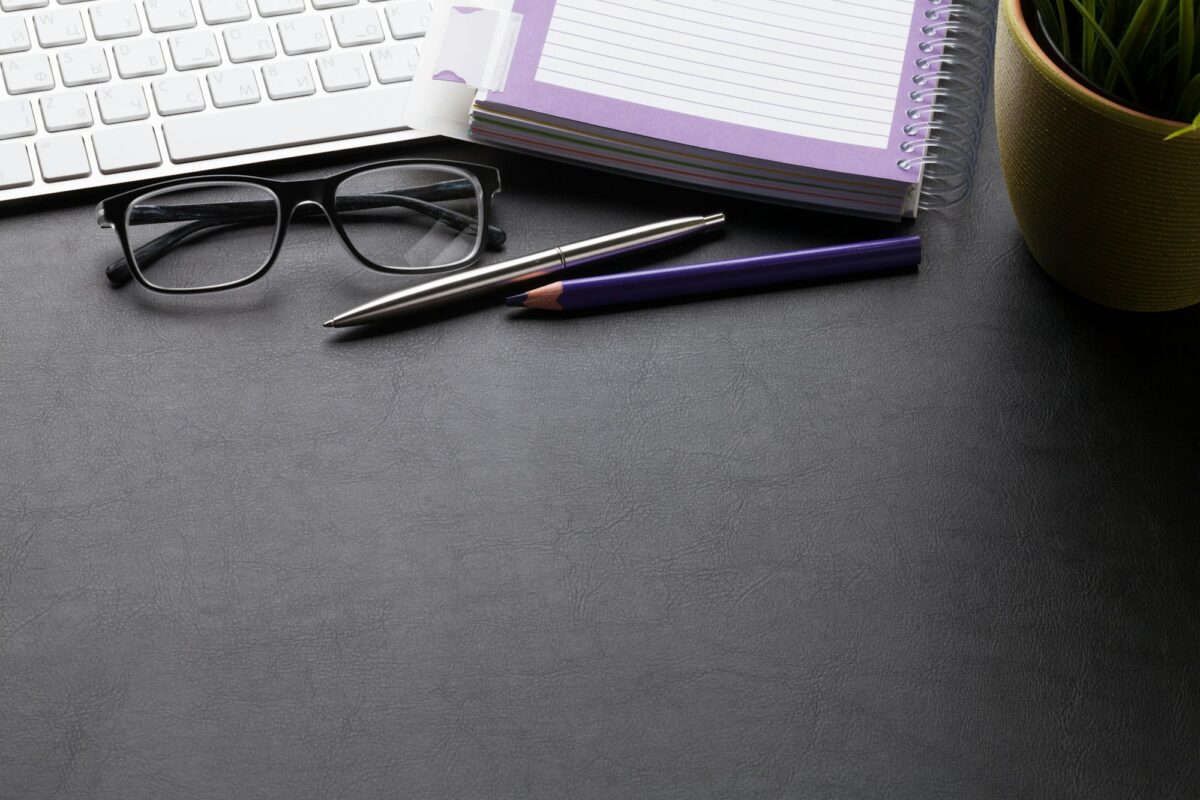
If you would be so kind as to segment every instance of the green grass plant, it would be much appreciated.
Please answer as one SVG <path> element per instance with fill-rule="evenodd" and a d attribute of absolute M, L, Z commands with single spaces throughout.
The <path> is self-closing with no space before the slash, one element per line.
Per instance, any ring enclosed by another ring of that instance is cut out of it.
<path fill-rule="evenodd" d="M 1200 20 L 1200 0 L 1031 0 L 1041 21 L 1041 29 L 1060 56 L 1094 87 L 1099 88 L 1133 108 L 1186 124 L 1168 138 L 1200 130 L 1200 50 L 1197 24 Z"/>

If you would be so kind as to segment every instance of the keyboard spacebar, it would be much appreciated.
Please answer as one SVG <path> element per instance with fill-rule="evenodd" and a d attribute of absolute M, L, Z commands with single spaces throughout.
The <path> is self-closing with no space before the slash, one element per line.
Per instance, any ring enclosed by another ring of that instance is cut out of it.
<path fill-rule="evenodd" d="M 170 120 L 162 124 L 170 161 L 179 163 L 276 149 L 401 130 L 405 128 L 405 109 L 409 93 L 408 84 L 398 86 L 325 96 L 302 102 L 282 101 L 252 108 Z"/>

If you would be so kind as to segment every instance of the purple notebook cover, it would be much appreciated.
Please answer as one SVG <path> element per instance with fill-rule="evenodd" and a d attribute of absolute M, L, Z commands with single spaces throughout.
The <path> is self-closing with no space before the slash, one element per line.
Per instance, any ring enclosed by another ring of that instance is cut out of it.
<path fill-rule="evenodd" d="M 555 9 L 555 0 L 515 0 L 514 9 L 525 17 L 504 91 L 487 93 L 486 101 L 653 138 L 746 157 L 857 176 L 885 179 L 911 184 L 919 180 L 919 170 L 902 170 L 897 163 L 903 156 L 899 148 L 904 138 L 905 111 L 913 104 L 907 97 L 915 76 L 922 72 L 916 64 L 921 55 L 919 22 L 913 21 L 894 107 L 890 137 L 887 149 L 835 142 L 748 127 L 596 95 L 535 80 Z M 918 3 L 913 14 L 920 15 Z"/>

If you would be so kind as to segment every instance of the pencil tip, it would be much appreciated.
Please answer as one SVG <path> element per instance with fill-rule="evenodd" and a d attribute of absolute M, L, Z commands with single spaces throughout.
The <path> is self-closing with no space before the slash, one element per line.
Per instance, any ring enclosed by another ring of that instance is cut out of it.
<path fill-rule="evenodd" d="M 323 327 L 332 328 L 337 327 L 336 323 L 336 319 L 332 319 L 323 323 Z"/>
<path fill-rule="evenodd" d="M 505 305 L 512 307 L 523 307 L 528 299 L 528 292 L 507 297 L 505 301 Z"/>

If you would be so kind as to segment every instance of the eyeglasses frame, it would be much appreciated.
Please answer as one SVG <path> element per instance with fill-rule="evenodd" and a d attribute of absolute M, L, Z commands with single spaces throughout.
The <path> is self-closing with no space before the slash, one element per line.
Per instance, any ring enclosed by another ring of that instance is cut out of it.
<path fill-rule="evenodd" d="M 492 197 L 501 190 L 500 170 L 487 165 L 443 159 L 394 159 L 365 164 L 325 177 L 309 179 L 272 179 L 237 174 L 199 174 L 154 183 L 104 199 L 97 205 L 97 221 L 102 228 L 112 228 L 116 232 L 131 276 L 147 290 L 167 294 L 200 294 L 239 288 L 260 279 L 275 263 L 296 210 L 308 204 L 318 206 L 333 227 L 344 247 L 358 261 L 370 269 L 387 274 L 424 274 L 450 271 L 468 266 L 479 259 L 488 243 Z M 210 286 L 187 288 L 171 288 L 156 285 L 144 276 L 137 265 L 128 231 L 128 220 L 135 201 L 161 190 L 192 184 L 201 184 L 232 182 L 257 186 L 271 192 L 279 208 L 271 251 L 261 267 L 247 277 Z M 479 203 L 478 233 L 475 246 L 470 254 L 450 264 L 427 267 L 387 267 L 366 257 L 354 246 L 336 212 L 337 191 L 344 182 L 360 174 L 396 166 L 427 166 L 454 169 L 471 181 L 476 190 Z"/>

